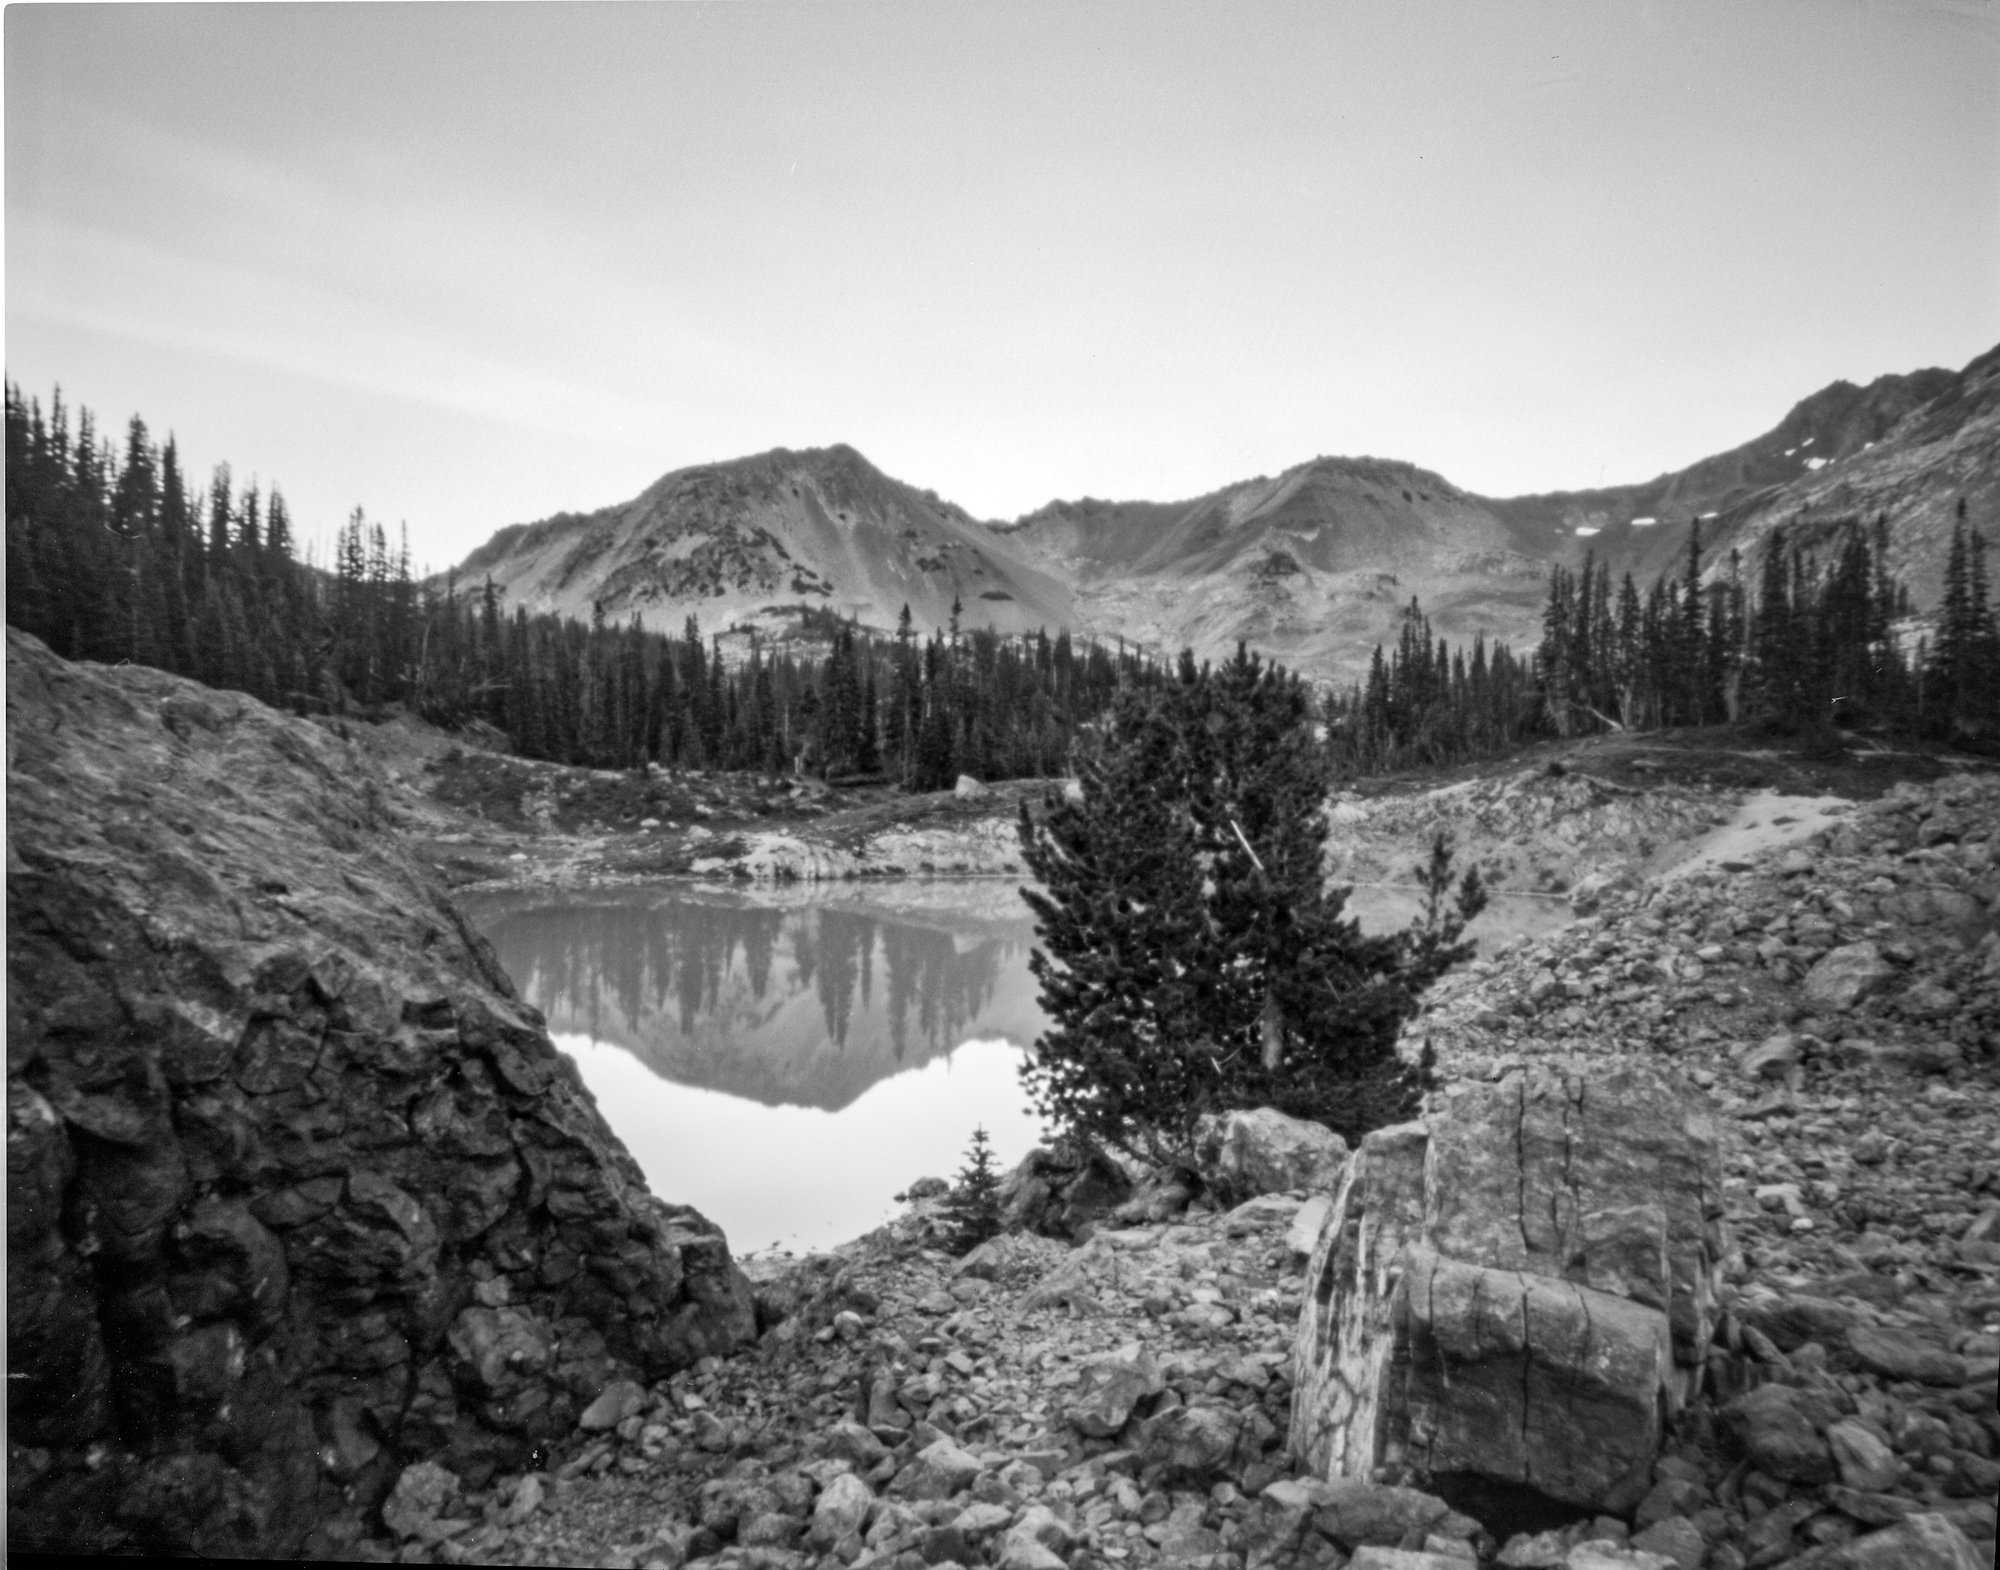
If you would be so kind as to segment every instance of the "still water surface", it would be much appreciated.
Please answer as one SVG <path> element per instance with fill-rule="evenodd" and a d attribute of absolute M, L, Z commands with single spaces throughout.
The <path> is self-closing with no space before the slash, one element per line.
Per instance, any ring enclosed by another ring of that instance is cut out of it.
<path fill-rule="evenodd" d="M 493 896 L 466 901 L 523 994 L 546 1014 L 556 1043 L 576 1059 L 607 1120 L 634 1155 L 654 1192 L 697 1207 L 723 1228 L 738 1254 L 779 1244 L 799 1252 L 857 1237 L 895 1213 L 894 1195 L 919 1176 L 954 1176 L 975 1126 L 985 1126 L 1003 1169 L 1017 1163 L 1042 1133 L 1018 1080 L 1021 1055 L 1046 1025 L 1028 963 L 1034 923 L 1011 880 L 939 880 L 799 889 L 660 885 L 636 889 Z M 1548 901 L 1501 897 L 1474 930 L 1485 940 L 1558 926 L 1568 912 Z M 1371 931 L 1410 920 L 1416 901 L 1399 890 L 1356 889 L 1348 907 Z"/>
<path fill-rule="evenodd" d="M 1017 1077 L 1022 1052 L 1045 1027 L 1028 961 L 1033 922 L 1011 882 L 962 880 L 800 890 L 671 886 L 468 901 L 468 912 L 488 935 L 523 995 L 540 1008 L 657 1193 L 695 1206 L 721 1225 L 738 1253 L 775 1245 L 813 1250 L 858 1236 L 894 1213 L 893 1196 L 921 1175 L 954 1176 L 975 1127 L 984 1125 L 1002 1165 L 1016 1164 L 1040 1136 Z"/>

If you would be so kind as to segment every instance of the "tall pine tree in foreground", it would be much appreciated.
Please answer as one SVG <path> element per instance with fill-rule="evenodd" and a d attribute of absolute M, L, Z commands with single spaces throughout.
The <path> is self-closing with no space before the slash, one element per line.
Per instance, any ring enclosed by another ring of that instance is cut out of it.
<path fill-rule="evenodd" d="M 1021 810 L 1023 857 L 1043 887 L 1023 892 L 1037 918 L 1041 945 L 1030 958 L 1052 1026 L 1036 1043 L 1023 1074 L 1040 1110 L 1073 1133 L 1167 1162 L 1188 1160 L 1194 1121 L 1204 1112 L 1266 1104 L 1355 1136 L 1414 1112 L 1422 1085 L 1393 1049 L 1399 1028 L 1430 981 L 1469 952 L 1462 928 L 1484 901 L 1475 876 L 1460 884 L 1456 905 L 1433 909 L 1428 925 L 1371 937 L 1343 912 L 1347 890 L 1327 887 L 1324 868 L 1326 776 L 1303 683 L 1242 650 L 1219 672 L 1183 656 L 1175 682 L 1120 697 L 1099 750 L 1082 764 L 1075 798 L 1048 797 L 1041 815 Z M 1449 850 L 1439 845 L 1439 879 L 1449 880 Z"/>

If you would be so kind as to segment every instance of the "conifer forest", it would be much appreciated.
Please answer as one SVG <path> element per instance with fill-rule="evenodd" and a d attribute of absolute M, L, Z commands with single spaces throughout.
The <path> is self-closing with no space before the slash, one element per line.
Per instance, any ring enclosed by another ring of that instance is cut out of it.
<path fill-rule="evenodd" d="M 354 510 L 324 567 L 302 559 L 282 492 L 239 483 L 226 464 L 200 484 L 135 414 L 118 444 L 55 393 L 47 407 L 6 385 L 7 618 L 64 657 L 151 665 L 301 713 L 378 715 L 399 704 L 442 726 L 489 726 L 522 756 L 599 767 L 673 766 L 889 779 L 915 790 L 941 789 L 963 772 L 985 780 L 1060 774 L 1122 688 L 1168 682 L 1171 669 L 1145 653 L 1057 633 L 1012 638 L 977 629 L 873 631 L 802 604 L 781 639 L 686 624 L 680 635 L 509 608 L 492 586 L 414 577 L 406 541 Z M 1643 588 L 1598 560 L 1551 571 L 1540 645 L 1530 652 L 1437 639 L 1414 599 L 1362 681 L 1314 693 L 1330 772 L 1350 778 L 1505 754 L 1532 741 L 1599 731 L 1746 722 L 1809 739 L 1843 727 L 1977 743 L 2000 708 L 2000 653 L 1983 540 L 1959 505 L 1941 603 L 1915 636 L 1908 594 L 1889 571 L 1891 518 L 1812 528 L 1810 545 L 1777 529 L 1754 561 L 1708 572 L 1697 525 L 1678 571 Z"/>

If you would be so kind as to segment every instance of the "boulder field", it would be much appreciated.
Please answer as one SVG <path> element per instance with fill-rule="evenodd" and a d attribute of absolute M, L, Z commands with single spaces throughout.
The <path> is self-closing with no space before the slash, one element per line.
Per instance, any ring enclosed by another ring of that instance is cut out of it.
<path fill-rule="evenodd" d="M 150 670 L 68 664 L 8 631 L 8 1537 L 15 1548 L 285 1556 L 330 1547 L 322 1524 L 369 1515 L 409 1465 L 424 1461 L 469 1486 L 524 1467 L 619 1381 L 654 1380 L 753 1338 L 751 1293 L 720 1232 L 692 1210 L 659 1202 L 480 938 L 401 848 L 371 765 L 333 729 Z"/>

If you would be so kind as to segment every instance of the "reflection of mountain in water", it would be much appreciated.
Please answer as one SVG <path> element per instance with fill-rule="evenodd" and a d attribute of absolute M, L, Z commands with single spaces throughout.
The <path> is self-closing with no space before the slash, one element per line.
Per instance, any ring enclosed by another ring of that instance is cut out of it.
<path fill-rule="evenodd" d="M 1027 961 L 1033 924 L 1017 901 L 1000 914 L 966 915 L 949 908 L 904 913 L 853 901 L 776 904 L 723 893 L 641 891 L 582 893 L 563 902 L 474 901 L 472 911 L 524 995 L 548 1015 L 551 1032 L 581 1034 L 623 1047 L 663 1078 L 772 1105 L 791 1104 L 838 1110 L 882 1078 L 920 1066 L 973 1037 L 1002 1037 L 1024 1046 L 1044 1027 Z"/>

